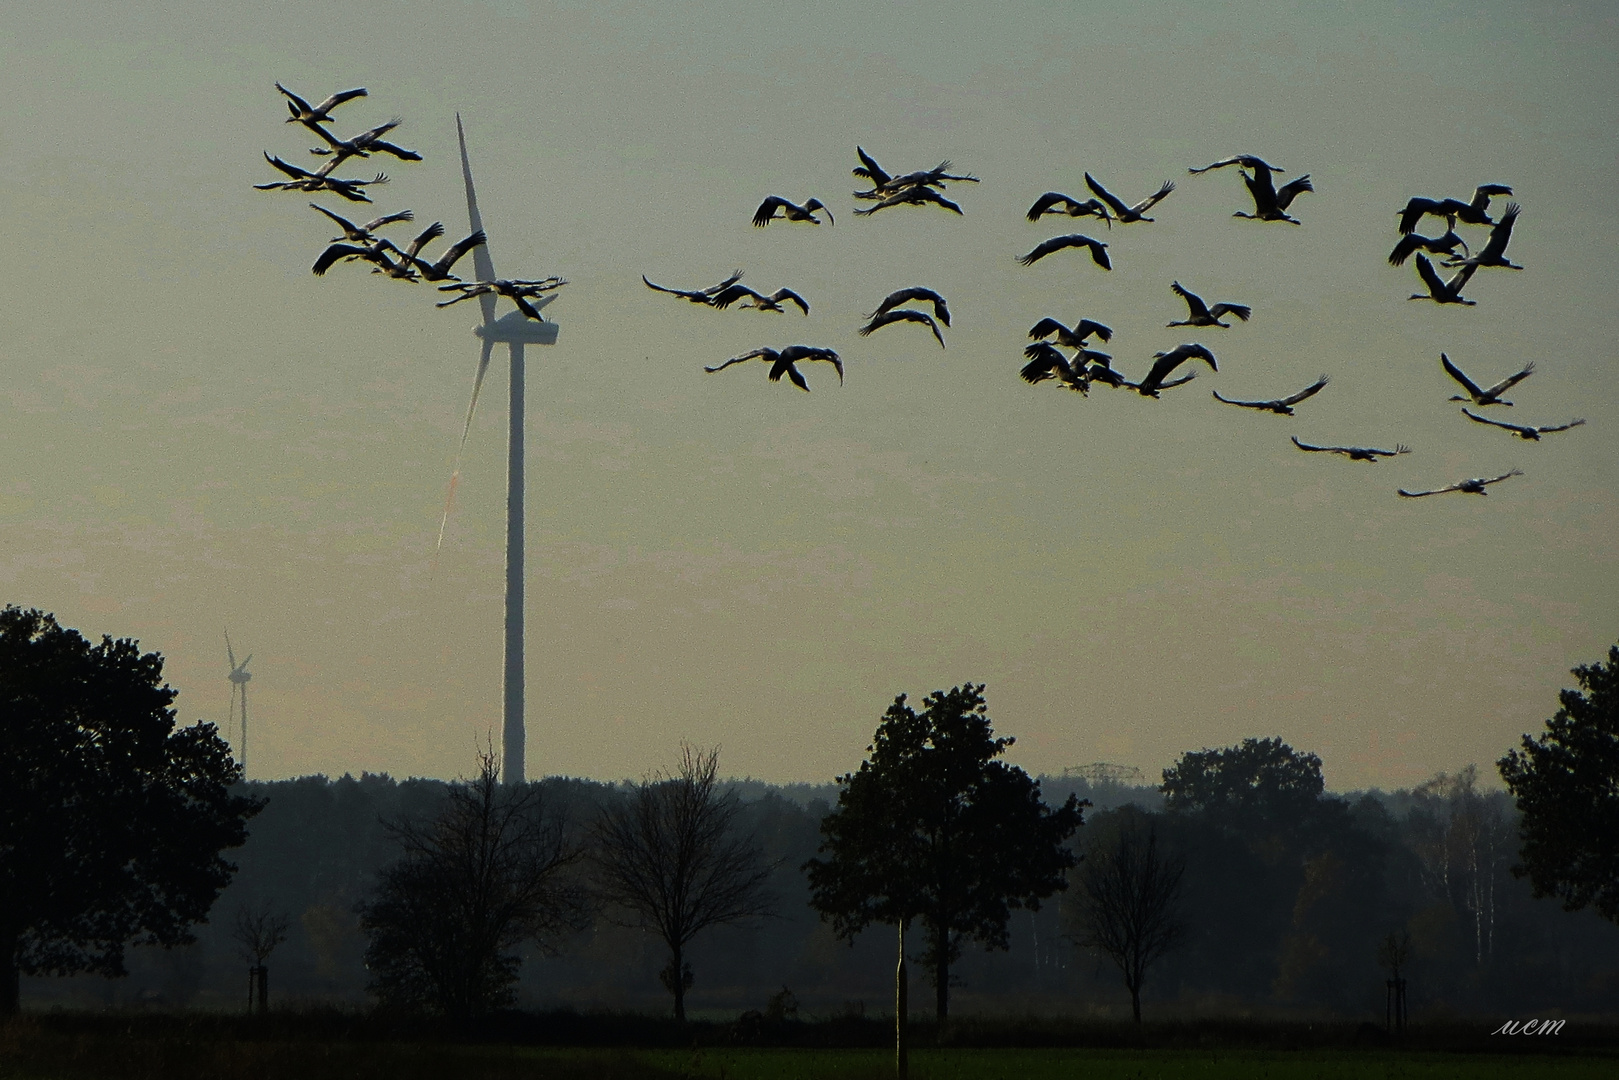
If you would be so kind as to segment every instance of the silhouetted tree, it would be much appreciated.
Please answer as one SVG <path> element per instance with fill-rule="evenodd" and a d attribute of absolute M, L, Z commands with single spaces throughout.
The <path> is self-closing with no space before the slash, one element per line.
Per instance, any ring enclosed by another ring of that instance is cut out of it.
<path fill-rule="evenodd" d="M 171 704 L 177 693 L 163 682 L 161 654 L 142 654 L 134 640 L 104 637 L 98 646 L 39 610 L 0 609 L 0 1017 L 19 1008 L 19 974 L 123 973 L 127 943 L 173 946 L 192 942 L 191 925 L 203 919 L 235 869 L 220 853 L 245 841 L 245 823 L 263 804 L 229 794 L 241 772 L 211 723 L 177 729 Z"/>
<path fill-rule="evenodd" d="M 249 977 L 249 1011 L 252 1011 L 256 998 L 258 1012 L 262 1014 L 268 1011 L 267 995 L 268 981 L 266 961 L 276 948 L 285 941 L 290 924 L 289 916 L 263 906 L 251 907 L 244 904 L 238 907 L 231 931 L 231 938 L 237 944 L 239 956 L 250 964 Z"/>
<path fill-rule="evenodd" d="M 1313 815 L 1324 789 L 1320 758 L 1312 753 L 1297 753 L 1279 738 L 1249 739 L 1234 747 L 1186 752 L 1176 765 L 1164 771 L 1162 789 L 1168 810 L 1209 812 L 1240 819 L 1263 819 L 1271 821 L 1299 821 Z"/>
<path fill-rule="evenodd" d="M 1521 813 L 1521 862 L 1512 873 L 1530 880 L 1536 896 L 1556 896 L 1568 911 L 1591 905 L 1606 919 L 1619 922 L 1619 646 L 1612 646 L 1605 664 L 1582 665 L 1571 670 L 1581 689 L 1562 689 L 1559 708 L 1537 740 L 1523 734 L 1521 747 L 1508 752 L 1497 765 Z"/>
<path fill-rule="evenodd" d="M 1140 993 L 1149 967 L 1183 940 L 1187 931 L 1178 908 L 1185 861 L 1159 851 L 1156 827 L 1149 822 L 1144 840 L 1137 815 L 1127 810 L 1120 813 L 1106 835 L 1089 845 L 1077 875 L 1080 888 L 1075 914 L 1075 943 L 1102 952 L 1118 966 L 1131 997 L 1134 1022 L 1141 1023 Z"/>
<path fill-rule="evenodd" d="M 480 1015 L 510 1002 L 522 957 L 513 950 L 527 940 L 549 952 L 563 934 L 583 926 L 584 898 L 565 872 L 578 857 L 578 849 L 567 841 L 562 816 L 549 812 L 540 785 L 502 786 L 492 750 L 479 753 L 477 777 L 449 787 L 441 813 L 425 824 L 408 821 L 388 822 L 388 829 L 404 850 L 404 857 L 383 870 L 373 899 L 360 908 L 361 926 L 371 939 L 365 955 L 373 993 L 390 1005 L 431 1010 L 459 1018 Z"/>
<path fill-rule="evenodd" d="M 887 709 L 858 772 L 840 777 L 838 807 L 822 821 L 822 856 L 805 864 L 812 891 L 811 903 L 845 940 L 874 922 L 902 926 L 917 918 L 926 925 L 929 943 L 922 959 L 933 974 L 938 1019 L 947 1019 L 950 964 L 959 957 L 962 939 L 971 937 L 989 949 L 1007 949 L 1010 908 L 1038 909 L 1041 900 L 1066 887 L 1064 872 L 1076 862 L 1064 842 L 1082 824 L 1082 803 L 1073 796 L 1054 811 L 1042 803 L 1039 784 L 1017 768 L 996 760 L 1014 740 L 994 737 L 981 686 L 970 684 L 929 695 L 920 714 L 909 707 L 903 694 Z"/>
<path fill-rule="evenodd" d="M 694 978 L 684 950 L 697 934 L 712 926 L 741 922 L 772 913 L 772 900 L 764 886 L 773 869 L 751 839 L 731 835 L 739 807 L 736 796 L 720 791 L 717 778 L 718 750 L 700 751 L 682 743 L 680 763 L 675 774 L 655 774 L 634 786 L 626 800 L 602 808 L 592 827 L 592 853 L 599 897 L 609 905 L 609 917 L 623 925 L 656 931 L 669 949 L 670 960 L 659 977 L 673 996 L 676 1020 L 685 1022 L 685 995 Z"/>

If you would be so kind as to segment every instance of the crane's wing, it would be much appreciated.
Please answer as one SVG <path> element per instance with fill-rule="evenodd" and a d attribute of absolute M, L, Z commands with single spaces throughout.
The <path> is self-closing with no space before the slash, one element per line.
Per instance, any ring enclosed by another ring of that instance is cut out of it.
<path fill-rule="evenodd" d="M 861 146 L 857 146 L 857 155 L 862 163 L 862 167 L 853 170 L 853 174 L 870 180 L 873 184 L 879 187 L 889 182 L 892 178 Z"/>
<path fill-rule="evenodd" d="M 735 269 L 730 276 L 721 282 L 701 291 L 709 297 L 723 291 L 738 282 L 744 275 L 744 271 L 740 269 Z"/>
<path fill-rule="evenodd" d="M 1538 432 L 1542 434 L 1564 431 L 1585 424 L 1586 420 L 1582 418 L 1573 420 L 1568 423 L 1560 425 L 1544 426 L 1537 427 Z"/>
<path fill-rule="evenodd" d="M 315 179 L 316 175 L 282 160 L 265 152 L 264 157 L 272 166 L 288 176 L 298 180 Z"/>
<path fill-rule="evenodd" d="M 1325 452 L 1346 453 L 1348 448 L 1332 446 L 1321 446 L 1305 443 L 1297 439 L 1297 436 L 1290 436 L 1291 440 L 1299 449 L 1312 452 Z"/>
<path fill-rule="evenodd" d="M 1525 475 L 1521 470 L 1515 468 L 1494 478 L 1482 479 L 1480 482 L 1485 485 L 1497 483 L 1512 477 Z"/>
<path fill-rule="evenodd" d="M 1419 253 L 1416 257 L 1416 265 L 1419 276 L 1429 290 L 1430 294 L 1436 298 L 1446 292 L 1446 287 L 1431 263 L 1425 255 Z"/>
<path fill-rule="evenodd" d="M 335 222 L 347 236 L 362 232 L 368 232 L 391 219 L 379 218 L 364 226 L 359 226 L 318 204 L 310 203 L 310 207 L 320 212 Z"/>
<path fill-rule="evenodd" d="M 741 284 L 734 284 L 709 298 L 711 303 L 715 308 L 725 309 L 734 303 L 745 298 L 752 299 L 755 304 L 766 302 L 766 298 L 749 287 Z"/>
<path fill-rule="evenodd" d="M 378 217 L 361 226 L 364 231 L 369 232 L 395 222 L 409 222 L 414 220 L 413 210 L 407 210 Z"/>
<path fill-rule="evenodd" d="M 1535 364 L 1532 360 L 1523 367 L 1520 371 L 1502 380 L 1484 392 L 1487 396 L 1494 397 L 1498 396 L 1532 374 L 1535 369 Z M 1476 392 L 1476 388 L 1468 384 L 1471 391 Z"/>
<path fill-rule="evenodd" d="M 1046 192 L 1038 197 L 1032 205 L 1026 215 L 1028 220 L 1035 221 L 1058 204 L 1063 203 L 1070 207 L 1078 205 L 1076 201 L 1066 194 L 1055 192 Z"/>
<path fill-rule="evenodd" d="M 716 366 L 705 366 L 704 371 L 710 373 L 717 372 L 735 364 L 741 363 L 756 358 L 764 358 L 774 361 L 777 357 L 775 350 L 760 348 L 729 359 Z"/>
<path fill-rule="evenodd" d="M 1029 338 L 1036 340 L 1067 331 L 1065 327 L 1053 317 L 1044 317 L 1028 331 Z"/>
<path fill-rule="evenodd" d="M 1210 316 L 1217 320 L 1226 314 L 1232 315 L 1241 321 L 1248 321 L 1251 315 L 1251 306 L 1221 302 L 1214 305 L 1209 311 Z"/>
<path fill-rule="evenodd" d="M 787 300 L 796 303 L 805 315 L 809 314 L 809 304 L 798 294 L 792 290 L 784 287 L 778 290 L 767 298 L 771 303 L 779 305 L 782 301 Z"/>
<path fill-rule="evenodd" d="M 357 257 L 364 258 L 373 254 L 372 249 L 345 243 L 335 243 L 328 246 L 317 259 L 312 267 L 312 272 L 317 276 L 323 276 L 328 269 L 338 261 L 348 257 Z"/>
<path fill-rule="evenodd" d="M 757 227 L 764 227 L 776 214 L 777 210 L 783 207 L 792 205 L 789 201 L 777 196 L 769 196 L 761 203 L 752 220 L 753 225 Z"/>
<path fill-rule="evenodd" d="M 1104 342 L 1110 341 L 1113 333 L 1111 328 L 1093 320 L 1081 318 L 1073 330 L 1078 336 L 1082 338 L 1094 335 Z"/>
<path fill-rule="evenodd" d="M 1110 193 L 1087 172 L 1083 175 L 1088 188 L 1112 210 L 1116 216 L 1122 217 L 1128 214 L 1130 209 L 1119 199 Z"/>
<path fill-rule="evenodd" d="M 1520 205 L 1514 202 L 1509 202 L 1500 218 L 1492 228 L 1490 236 L 1484 248 L 1478 256 L 1481 260 L 1488 261 L 1502 256 L 1508 244 L 1515 222 L 1521 211 Z"/>
<path fill-rule="evenodd" d="M 1138 214 L 1144 213 L 1166 197 L 1175 189 L 1174 181 L 1165 181 L 1155 193 L 1135 205 L 1131 210 Z"/>
<path fill-rule="evenodd" d="M 360 97 L 367 96 L 367 90 L 362 87 L 334 93 L 313 110 L 318 114 L 325 114 L 337 106 L 347 101 Z"/>
<path fill-rule="evenodd" d="M 1318 393 L 1330 380 L 1326 374 L 1322 374 L 1315 383 L 1292 395 L 1279 400 L 1281 405 L 1292 406 Z"/>
<path fill-rule="evenodd" d="M 791 359 L 784 355 L 777 358 L 769 374 L 770 381 L 779 381 L 784 374 L 796 385 L 801 389 L 808 392 L 809 388 L 803 375 L 797 368 Z"/>
<path fill-rule="evenodd" d="M 1476 398 L 1485 394 L 1461 369 L 1448 359 L 1448 355 L 1442 352 L 1441 359 L 1444 370 L 1468 392 L 1469 396 Z M 1505 389 L 1512 384 L 1506 381 L 1491 389 L 1491 394 Z M 1528 375 L 1528 368 L 1520 375 Z"/>
<path fill-rule="evenodd" d="M 1210 312 L 1204 301 L 1196 294 L 1191 293 L 1180 285 L 1178 281 L 1172 281 L 1172 291 L 1184 299 L 1188 306 L 1191 318 L 1209 318 Z"/>
<path fill-rule="evenodd" d="M 1309 174 L 1305 174 L 1276 190 L 1275 200 L 1277 208 L 1285 211 L 1297 195 L 1306 192 L 1315 192 Z"/>
<path fill-rule="evenodd" d="M 1534 429 L 1492 419 L 1475 414 L 1464 407 L 1462 412 L 1476 422 L 1498 427 L 1518 433 L 1532 432 Z"/>
<path fill-rule="evenodd" d="M 707 292 L 683 290 L 662 286 L 652 282 L 643 275 L 643 281 L 649 288 L 688 299 L 708 304 L 710 298 Z"/>

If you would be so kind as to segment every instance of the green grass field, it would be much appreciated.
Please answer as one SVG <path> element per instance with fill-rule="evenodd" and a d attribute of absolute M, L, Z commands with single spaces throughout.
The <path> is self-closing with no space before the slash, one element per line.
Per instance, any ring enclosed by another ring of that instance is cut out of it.
<path fill-rule="evenodd" d="M 1619 1059 L 1596 1057 L 1502 1056 L 1313 1050 L 1296 1052 L 1048 1049 L 917 1050 L 911 1057 L 911 1076 L 916 1080 L 1178 1080 L 1481 1080 L 1516 1080 L 1534 1077 L 1603 1080 L 1619 1075 Z M 707 1050 L 695 1053 L 643 1053 L 637 1057 L 678 1075 L 729 1080 L 863 1080 L 894 1075 L 892 1052 L 860 1051 Z"/>
<path fill-rule="evenodd" d="M 227 1077 L 231 1080 L 383 1080 L 503 1080 L 519 1078 L 571 1080 L 650 1080 L 676 1077 L 709 1080 L 862 1080 L 893 1076 L 892 1052 L 869 1050 L 722 1049 L 675 1050 L 566 1049 L 475 1045 L 305 1041 L 277 1042 L 130 1038 L 0 1038 L 0 1078 L 7 1080 L 198 1080 Z M 1604 1080 L 1619 1074 L 1619 1058 L 1608 1056 L 1486 1055 L 1378 1050 L 1216 1051 L 1055 1049 L 938 1049 L 913 1052 L 911 1075 L 918 1080 L 1156 1080 L 1373 1080 L 1515 1080 L 1537 1077 Z"/>

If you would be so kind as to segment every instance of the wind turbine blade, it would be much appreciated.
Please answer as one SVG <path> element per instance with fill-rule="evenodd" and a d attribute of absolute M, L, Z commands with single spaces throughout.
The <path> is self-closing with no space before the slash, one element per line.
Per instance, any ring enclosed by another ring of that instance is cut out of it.
<path fill-rule="evenodd" d="M 227 654 L 230 667 L 234 672 L 236 665 L 233 652 L 228 634 L 228 629 L 225 630 L 225 638 L 227 646 Z"/>
<path fill-rule="evenodd" d="M 468 207 L 470 232 L 477 232 L 483 228 L 476 198 L 461 118 L 458 112 L 456 118 L 462 168 Z M 491 255 L 487 242 L 473 249 L 472 254 L 476 274 L 481 281 L 496 281 Z M 496 296 L 486 293 L 479 296 L 479 300 L 486 326 L 495 320 Z M 487 362 L 487 347 L 485 353 L 485 365 Z"/>
<path fill-rule="evenodd" d="M 248 654 L 248 656 L 244 659 L 239 667 L 240 670 L 245 670 L 248 664 L 251 660 L 253 654 Z"/>
<path fill-rule="evenodd" d="M 458 482 L 462 457 L 482 385 L 491 360 L 494 342 L 487 339 L 483 341 L 479 363 L 475 377 L 475 382 L 468 409 L 443 512 L 430 574 L 435 568 L 441 549 L 448 516 Z"/>

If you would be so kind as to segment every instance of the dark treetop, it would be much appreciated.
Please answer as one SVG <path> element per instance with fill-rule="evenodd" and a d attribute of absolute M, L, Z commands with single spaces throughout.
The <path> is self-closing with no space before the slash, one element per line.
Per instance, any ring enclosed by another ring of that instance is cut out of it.
<path fill-rule="evenodd" d="M 173 945 L 191 942 L 190 925 L 203 919 L 235 870 L 220 853 L 246 841 L 245 823 L 263 804 L 228 792 L 241 773 L 211 723 L 177 729 L 171 703 L 177 693 L 162 682 L 162 656 L 141 653 L 135 641 L 104 638 L 97 646 L 45 613 L 13 607 L 0 610 L 0 1016 L 17 1010 L 18 974 L 63 974 L 86 971 L 121 976 L 128 943 Z"/>
<path fill-rule="evenodd" d="M 859 772 L 841 777 L 838 807 L 822 821 L 822 857 L 806 862 L 814 906 L 841 937 L 850 938 L 872 923 L 902 924 L 920 918 L 927 928 L 929 945 L 922 961 L 933 970 L 939 1018 L 947 1016 L 950 962 L 959 956 L 962 938 L 971 938 L 994 950 L 1008 947 L 1007 924 L 1011 908 L 1039 909 L 1040 900 L 1065 887 L 1064 872 L 1076 863 L 1064 842 L 1081 825 L 1083 804 L 1072 796 L 1056 811 L 1042 803 L 1038 781 L 997 759 L 1014 740 L 994 737 L 981 686 L 967 685 L 929 695 L 920 714 L 900 694 L 886 712 Z"/>
<path fill-rule="evenodd" d="M 1611 646 L 1605 663 L 1576 667 L 1572 672 L 1582 690 L 1565 689 L 1560 692 L 1561 707 L 1537 740 L 1525 734 L 1520 749 L 1511 750 L 1497 766 L 1522 815 L 1520 863 L 1513 873 L 1530 878 L 1536 896 L 1557 896 L 1570 911 L 1592 904 L 1603 917 L 1619 923 L 1619 646 Z"/>

